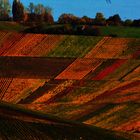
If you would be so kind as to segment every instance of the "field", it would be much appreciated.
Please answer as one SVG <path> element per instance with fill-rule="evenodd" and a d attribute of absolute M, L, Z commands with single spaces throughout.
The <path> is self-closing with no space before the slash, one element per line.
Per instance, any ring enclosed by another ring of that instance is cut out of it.
<path fill-rule="evenodd" d="M 89 125 L 91 127 L 100 127 L 101 130 L 112 131 L 122 136 L 121 134 L 129 139 L 133 139 L 138 140 L 140 136 L 140 86 L 140 39 L 136 38 L 124 38 L 102 37 L 85 36 L 51 35 L 17 33 L 1 31 L 0 34 L 0 99 L 5 102 L 16 104 L 15 106 L 20 105 L 30 112 L 28 109 L 41 111 L 47 114 L 51 114 L 62 119 L 59 120 L 69 120 L 85 126 Z M 17 113 L 21 110 L 18 110 L 15 117 L 10 119 L 7 111 L 6 121 L 0 112 L 2 120 L 1 125 L 6 125 L 10 124 L 7 129 L 4 127 L 6 131 L 2 131 L 5 135 L 0 134 L 3 137 L 8 134 L 9 129 L 11 129 L 13 124 L 17 126 L 14 126 L 23 132 L 28 131 L 32 137 L 34 137 L 33 131 L 36 131 L 36 136 L 37 138 L 39 133 L 44 139 L 44 133 L 48 134 L 48 138 L 52 139 L 56 139 L 56 137 L 52 137 L 61 134 L 61 136 L 65 137 L 61 132 L 65 130 L 61 128 L 64 124 L 51 126 L 48 122 L 46 123 L 43 119 L 36 125 L 37 118 L 32 122 L 27 122 L 31 119 L 24 116 L 22 117 Z M 99 136 L 96 137 L 87 132 L 83 133 L 83 129 L 77 128 L 72 128 L 77 124 L 74 124 L 69 128 L 67 123 L 66 128 L 66 140 L 68 137 L 72 139 L 77 138 L 76 140 L 80 138 L 79 134 L 83 134 L 81 139 L 85 139 L 91 136 L 96 139 L 103 139 Z M 4 103 L 0 104 L 0 110 L 7 105 Z M 51 131 L 49 135 L 49 128 L 56 131 L 56 135 Z M 20 135 L 16 130 L 12 132 Z M 12 119 L 12 124 L 7 120 Z M 44 128 L 47 129 L 42 132 L 40 131 Z M 24 121 L 25 125 L 20 126 Z M 73 134 L 75 130 L 78 134 Z M 104 139 L 109 139 L 105 135 Z M 110 139 L 115 139 L 114 137 L 110 137 Z M 104 131 L 100 133 L 104 135 Z M 120 140 L 122 138 L 116 138 Z"/>
<path fill-rule="evenodd" d="M 114 140 L 126 140 L 136 138 L 138 138 L 134 135 L 123 133 L 116 133 L 115 131 L 111 131 L 93 126 L 89 126 L 84 124 L 78 123 L 71 121 L 64 120 L 44 113 L 28 110 L 17 106 L 11 105 L 4 103 L 0 103 L 0 120 L 1 118 L 0 125 L 0 138 L 5 139 L 18 139 L 23 140 L 27 139 L 31 140 L 35 139 L 36 140 L 46 140 L 44 139 L 51 140 L 56 140 L 60 139 L 60 140 L 64 139 L 69 140 L 83 140 L 88 139 L 86 140 L 91 140 L 91 138 L 97 140 L 109 140 L 107 139 Z M 8 117 L 11 116 L 13 117 Z"/>

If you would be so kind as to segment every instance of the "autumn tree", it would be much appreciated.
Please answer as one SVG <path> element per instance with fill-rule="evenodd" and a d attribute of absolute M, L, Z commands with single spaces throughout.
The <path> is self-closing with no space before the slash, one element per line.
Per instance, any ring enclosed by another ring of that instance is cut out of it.
<path fill-rule="evenodd" d="M 9 1 L 10 0 L 0 0 L 0 20 L 8 20 L 9 18 L 10 11 L 11 7 Z"/>
<path fill-rule="evenodd" d="M 86 16 L 82 16 L 84 17 L 80 18 L 80 24 L 89 24 L 87 25 L 93 24 L 94 19 L 93 21 L 93 19 Z"/>
<path fill-rule="evenodd" d="M 104 16 L 102 12 L 101 14 L 100 12 L 96 14 L 94 22 L 96 25 L 105 25 L 106 21 Z"/>
<path fill-rule="evenodd" d="M 63 24 L 77 24 L 79 22 L 79 18 L 77 17 L 72 14 L 63 14 L 59 17 L 58 22 L 58 23 Z"/>
<path fill-rule="evenodd" d="M 50 13 L 46 11 L 45 10 L 44 17 L 44 22 L 45 22 L 49 24 L 50 24 L 54 23 L 54 19 L 51 13 Z"/>
<path fill-rule="evenodd" d="M 28 9 L 27 7 L 28 13 L 28 21 L 31 22 L 39 22 L 37 23 L 41 22 L 45 22 L 50 24 L 54 22 L 54 20 L 52 14 L 52 9 L 51 8 L 47 6 L 45 7 L 44 5 L 40 4 L 35 5 L 32 3 L 30 3 Z"/>

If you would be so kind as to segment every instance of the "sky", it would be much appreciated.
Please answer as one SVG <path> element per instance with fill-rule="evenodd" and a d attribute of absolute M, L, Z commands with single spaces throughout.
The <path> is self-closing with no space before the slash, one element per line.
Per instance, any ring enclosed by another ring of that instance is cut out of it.
<path fill-rule="evenodd" d="M 40 0 L 20 0 L 24 5 L 28 6 L 30 2 L 39 3 L 41 3 L 50 7 L 53 9 L 53 15 L 55 20 L 57 20 L 59 16 L 63 13 L 70 13 L 80 17 L 84 16 L 84 15 L 94 18 L 97 12 L 102 12 L 106 18 L 115 14 L 119 14 L 120 15 L 122 19 L 140 19 L 140 0 L 111 0 L 111 4 L 108 3 L 104 0 Z M 11 1 L 13 0 L 9 0 Z"/>

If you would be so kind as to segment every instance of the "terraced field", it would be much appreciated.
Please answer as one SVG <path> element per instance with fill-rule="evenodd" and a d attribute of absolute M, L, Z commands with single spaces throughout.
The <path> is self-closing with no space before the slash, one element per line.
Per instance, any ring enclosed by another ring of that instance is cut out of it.
<path fill-rule="evenodd" d="M 26 34 L 7 32 L 0 32 L 0 100 L 7 102 L 17 104 L 29 109 L 42 111 L 56 116 L 62 118 L 106 129 L 116 131 L 126 132 L 136 136 L 135 140 L 139 139 L 140 134 L 140 58 L 140 39 L 130 38 L 93 37 L 79 36 L 65 36 L 33 34 Z M 37 128 L 33 124 L 33 128 L 37 129 L 37 133 L 40 133 Z M 8 123 L 4 121 L 3 125 Z"/>

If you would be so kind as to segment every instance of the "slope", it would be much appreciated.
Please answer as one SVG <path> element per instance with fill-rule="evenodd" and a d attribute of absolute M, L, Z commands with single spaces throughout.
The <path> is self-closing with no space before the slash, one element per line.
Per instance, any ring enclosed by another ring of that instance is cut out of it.
<path fill-rule="evenodd" d="M 14 105 L 10 105 L 6 103 L 2 102 L 0 104 L 0 120 L 1 118 L 0 125 L 0 137 L 2 140 L 7 139 L 18 139 L 22 140 L 27 139 L 31 140 L 34 139 L 46 140 L 44 139 L 51 140 L 64 140 L 62 139 L 70 140 L 74 140 L 72 139 L 79 140 L 81 139 L 86 140 L 114 140 L 126 140 L 128 139 L 124 137 L 126 136 L 118 136 L 123 134 L 121 134 L 109 131 L 95 127 L 93 127 L 78 123 L 66 121 L 52 116 L 47 115 L 43 113 L 24 109 L 25 108 L 18 107 Z"/>

